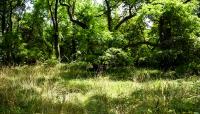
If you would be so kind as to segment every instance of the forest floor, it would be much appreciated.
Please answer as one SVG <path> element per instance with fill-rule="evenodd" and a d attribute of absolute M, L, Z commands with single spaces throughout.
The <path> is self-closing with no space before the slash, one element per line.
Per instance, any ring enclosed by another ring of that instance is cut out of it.
<path fill-rule="evenodd" d="M 173 79 L 174 72 L 171 71 L 164 73 L 158 70 L 132 68 L 118 69 L 114 69 L 106 73 L 96 76 L 90 71 L 76 64 L 61 64 L 54 66 L 43 65 L 29 66 L 25 66 L 9 68 L 0 68 L 0 113 L 5 114 L 9 113 L 13 114 L 32 113 L 65 114 L 176 114 L 183 113 L 200 114 L 200 76 L 192 76 Z"/>

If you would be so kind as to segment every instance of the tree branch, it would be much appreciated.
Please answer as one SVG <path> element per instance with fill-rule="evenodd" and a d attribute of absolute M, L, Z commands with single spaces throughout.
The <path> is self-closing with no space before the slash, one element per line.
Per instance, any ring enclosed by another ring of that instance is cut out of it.
<path fill-rule="evenodd" d="M 63 1 L 59 0 L 61 6 L 65 6 L 67 10 L 67 12 L 69 16 L 70 21 L 78 25 L 84 29 L 89 29 L 89 27 L 84 23 L 76 19 L 74 19 L 74 10 L 75 4 L 74 2 L 73 6 L 66 4 L 65 4 L 61 2 Z"/>
<path fill-rule="evenodd" d="M 183 3 L 187 3 L 191 1 L 192 0 L 187 0 Z"/>
<path fill-rule="evenodd" d="M 131 14 L 125 17 L 115 26 L 115 30 L 118 30 L 121 25 L 127 21 L 135 16 L 136 15 Z"/>
<path fill-rule="evenodd" d="M 134 17 L 136 14 L 135 12 L 133 15 L 132 10 L 132 9 L 134 6 L 133 5 L 129 7 L 129 15 L 125 17 L 123 19 L 122 18 L 120 22 L 119 20 L 119 23 L 115 26 L 115 30 L 118 30 L 122 24 L 126 22 L 130 19 Z M 136 8 L 135 9 L 136 11 Z"/>
<path fill-rule="evenodd" d="M 109 31 L 112 31 L 112 19 L 111 12 L 112 12 L 110 4 L 108 0 L 105 0 L 106 8 L 107 8 L 106 11 L 107 9 L 106 13 L 107 17 L 108 27 Z"/>
<path fill-rule="evenodd" d="M 56 0 L 54 12 L 54 18 L 55 26 L 54 24 L 55 28 L 55 34 L 58 35 L 58 14 L 57 16 L 58 10 L 58 0 Z"/>
<path fill-rule="evenodd" d="M 55 27 L 56 23 L 55 20 L 51 6 L 53 5 L 49 3 L 49 0 L 48 1 L 48 5 L 51 17 L 51 19 L 53 23 L 54 31 L 56 28 Z"/>

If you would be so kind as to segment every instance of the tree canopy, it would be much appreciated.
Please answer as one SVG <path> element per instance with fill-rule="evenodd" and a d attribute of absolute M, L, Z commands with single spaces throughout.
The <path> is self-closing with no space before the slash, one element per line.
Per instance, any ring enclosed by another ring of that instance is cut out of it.
<path fill-rule="evenodd" d="M 200 0 L 116 0 L 35 0 L 1 0 L 0 5 L 1 6 L 0 13 L 1 34 L 0 35 L 0 64 L 5 65 L 34 64 L 38 62 L 38 61 L 43 62 L 54 59 L 60 62 L 85 61 L 94 65 L 106 65 L 112 67 L 119 67 L 129 65 L 133 65 L 141 67 L 149 67 L 165 69 L 173 69 L 179 66 L 186 65 L 192 63 L 199 64 L 200 54 L 200 4 Z M 27 4 L 32 4 L 32 8 L 28 9 Z"/>

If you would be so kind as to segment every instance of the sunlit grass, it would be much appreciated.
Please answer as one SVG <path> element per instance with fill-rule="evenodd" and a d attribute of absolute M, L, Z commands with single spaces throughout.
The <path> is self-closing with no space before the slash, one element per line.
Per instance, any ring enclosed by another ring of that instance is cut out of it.
<path fill-rule="evenodd" d="M 198 76 L 194 76 L 187 78 L 173 80 L 169 79 L 162 79 L 160 75 L 158 79 L 151 76 L 156 76 L 161 73 L 161 71 L 144 69 L 130 69 L 123 73 L 122 72 L 112 71 L 112 73 L 107 73 L 97 76 L 86 69 L 82 68 L 70 67 L 72 65 L 61 65 L 63 64 L 52 67 L 48 67 L 43 65 L 8 68 L 2 68 L 0 71 L 0 113 L 47 113 L 80 114 L 133 114 L 137 113 L 146 114 L 161 114 L 172 113 L 170 114 L 179 113 L 195 113 L 200 112 L 200 80 Z M 125 75 L 121 77 L 130 76 L 126 79 L 118 78 L 121 74 Z"/>

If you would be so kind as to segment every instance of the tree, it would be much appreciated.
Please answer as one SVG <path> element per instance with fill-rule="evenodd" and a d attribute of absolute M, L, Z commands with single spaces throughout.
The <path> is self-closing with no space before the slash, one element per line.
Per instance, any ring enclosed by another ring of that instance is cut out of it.
<path fill-rule="evenodd" d="M 59 1 L 57 0 L 53 1 L 47 0 L 48 6 L 48 8 L 50 12 L 51 18 L 52 23 L 53 21 L 53 28 L 54 32 L 53 36 L 54 40 L 54 46 L 55 54 L 58 60 L 60 61 L 60 53 L 59 40 L 59 36 L 58 21 L 58 5 Z M 54 7 L 53 5 L 54 3 Z"/>
<path fill-rule="evenodd" d="M 15 43 L 18 41 L 9 37 L 16 37 L 17 35 L 16 31 L 13 31 L 13 22 L 14 16 L 17 17 L 17 10 L 19 9 L 23 9 L 25 2 L 24 0 L 3 0 L 0 2 L 0 6 L 3 8 L 0 10 L 1 26 L 2 41 L 2 45 L 3 44 L 1 48 L 5 48 L 5 49 L 2 53 L 4 60 L 7 63 L 5 64 L 10 64 L 14 62 L 16 57 L 15 58 L 15 53 L 13 53 L 13 47 L 15 47 Z"/>
<path fill-rule="evenodd" d="M 159 0 L 153 2 L 142 9 L 139 19 L 145 19 L 147 15 L 149 19 L 154 23 L 148 34 L 146 40 L 148 39 L 150 41 L 154 41 L 155 46 L 151 45 L 152 46 L 157 48 L 157 56 L 159 61 L 160 66 L 167 69 L 167 68 L 174 67 L 193 61 L 193 54 L 195 51 L 195 44 L 198 40 L 199 24 L 199 19 L 196 15 L 194 11 L 195 11 L 196 7 L 195 3 L 191 2 L 179 1 L 170 1 L 160 2 Z"/>

